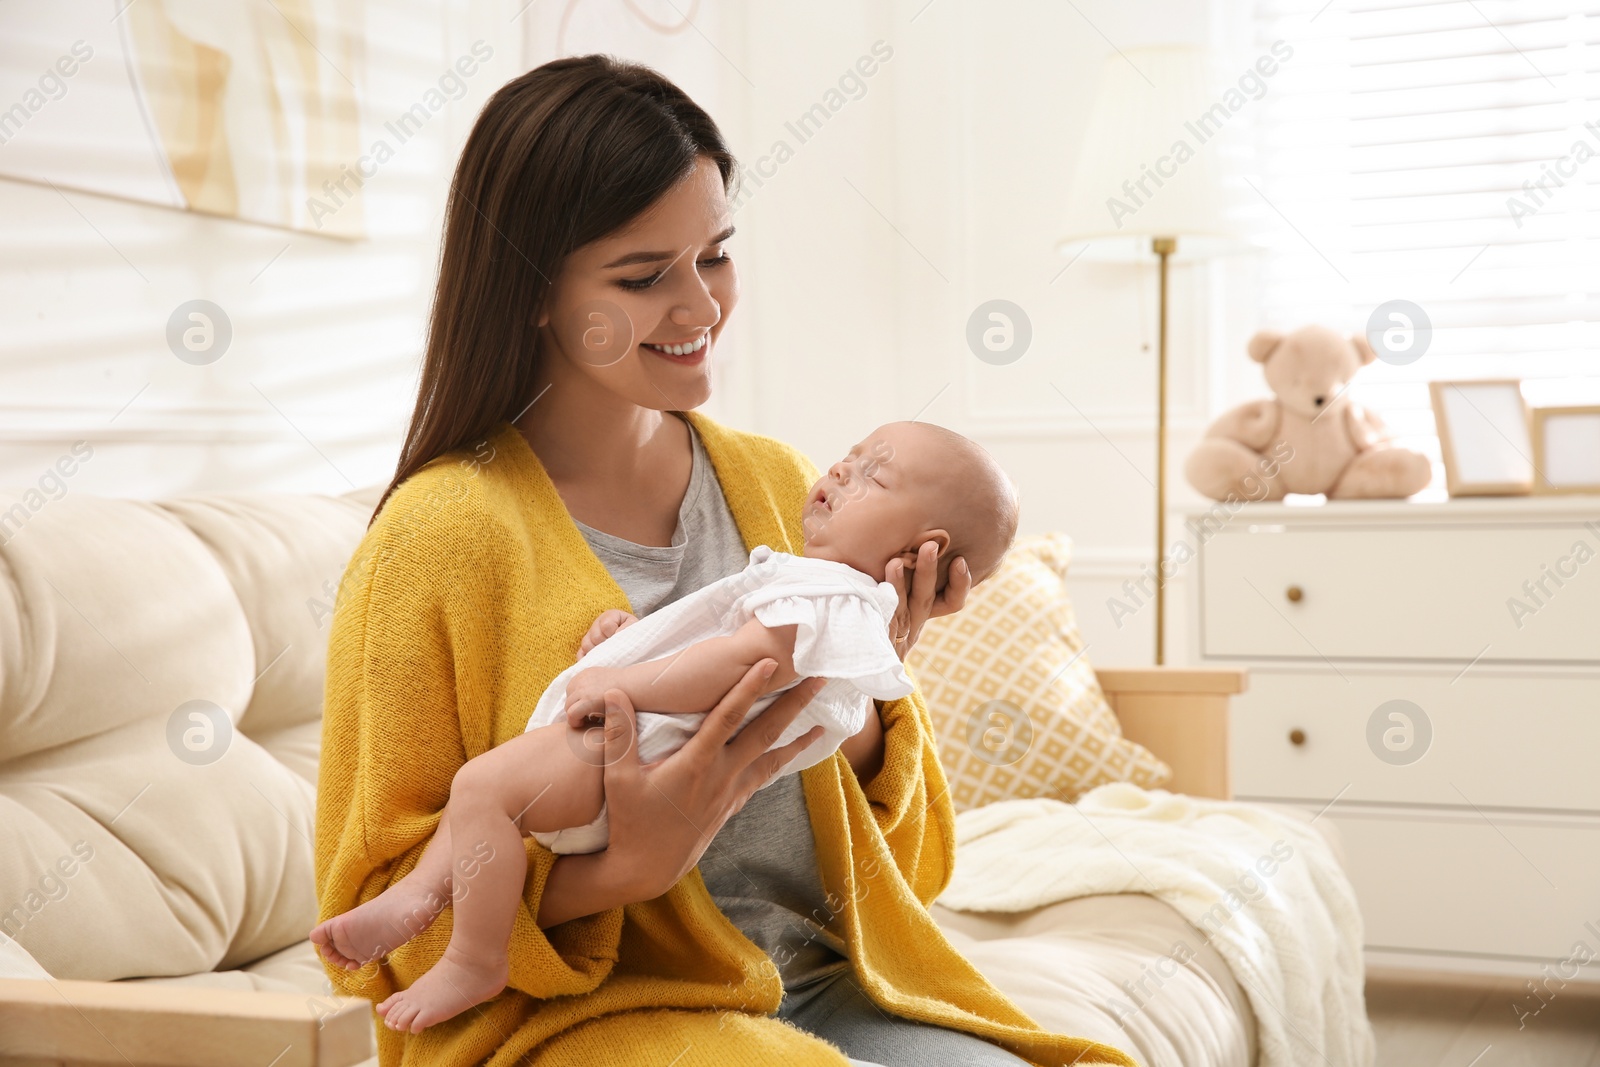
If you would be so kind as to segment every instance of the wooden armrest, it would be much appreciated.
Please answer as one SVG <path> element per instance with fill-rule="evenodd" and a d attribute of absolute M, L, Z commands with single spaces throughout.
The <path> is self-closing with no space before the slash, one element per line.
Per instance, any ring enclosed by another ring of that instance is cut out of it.
<path fill-rule="evenodd" d="M 1143 667 L 1097 670 L 1097 678 L 1122 727 L 1124 736 L 1147 748 L 1173 768 L 1173 776 L 1166 788 L 1173 792 L 1220 799 L 1231 799 L 1228 714 L 1230 697 L 1246 689 L 1249 675 L 1242 669 Z"/>
<path fill-rule="evenodd" d="M 375 1049 L 371 1007 L 366 999 L 273 992 L 228 990 L 160 984 L 31 979 L 0 979 L 0 1067 L 78 1067 L 137 1064 L 141 1067 L 347 1067 L 370 1058 Z"/>
<path fill-rule="evenodd" d="M 1242 669 L 1219 668 L 1137 667 L 1128 668 L 1099 669 L 1096 673 L 1102 689 L 1108 693 L 1117 692 L 1210 693 L 1236 694 L 1247 690 L 1248 672 Z"/>

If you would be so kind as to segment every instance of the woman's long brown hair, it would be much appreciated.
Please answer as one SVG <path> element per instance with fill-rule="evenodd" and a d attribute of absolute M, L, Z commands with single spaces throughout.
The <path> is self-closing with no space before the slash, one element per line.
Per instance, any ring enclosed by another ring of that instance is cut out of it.
<path fill-rule="evenodd" d="M 540 357 L 536 323 L 552 283 L 573 251 L 632 222 L 706 156 L 718 164 L 725 186 L 732 185 L 736 164 L 712 118 L 671 81 L 648 67 L 597 54 L 555 60 L 529 71 L 500 88 L 486 103 L 466 141 L 448 197 L 439 271 L 416 403 L 394 475 L 369 520 L 369 527 L 397 485 L 438 456 L 485 439 L 500 422 L 517 416 L 531 400 Z"/>

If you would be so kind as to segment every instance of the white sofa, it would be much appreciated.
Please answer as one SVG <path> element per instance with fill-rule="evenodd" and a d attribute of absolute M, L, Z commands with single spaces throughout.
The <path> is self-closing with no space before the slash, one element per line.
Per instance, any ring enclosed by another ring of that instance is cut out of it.
<path fill-rule="evenodd" d="M 367 1003 L 335 998 L 305 935 L 316 917 L 311 843 L 327 625 L 334 589 L 366 525 L 376 490 L 343 496 L 239 494 L 151 502 L 67 495 L 55 500 L 0 493 L 0 929 L 15 939 L 0 938 L 0 1055 L 63 1063 L 131 1060 L 151 1064 L 223 1063 L 348 1065 L 370 1056 L 374 1018 Z M 1108 1006 L 1178 939 L 1204 942 L 1175 912 L 1152 897 L 1129 895 L 1072 900 L 1013 917 L 962 915 L 936 908 L 941 923 L 982 969 L 1045 1025 L 1118 1043 L 1154 1065 L 1245 1067 L 1254 1062 L 1254 1022 L 1245 998 L 1216 953 L 1203 949 L 1124 1030 Z M 1232 684 L 1182 712 L 1183 760 L 1207 749 L 1226 754 L 1216 734 Z M 1125 698 L 1126 717 L 1147 724 L 1162 694 Z M 1120 672 L 1122 689 L 1150 672 Z M 1205 741 L 1193 725 L 1212 723 Z"/>

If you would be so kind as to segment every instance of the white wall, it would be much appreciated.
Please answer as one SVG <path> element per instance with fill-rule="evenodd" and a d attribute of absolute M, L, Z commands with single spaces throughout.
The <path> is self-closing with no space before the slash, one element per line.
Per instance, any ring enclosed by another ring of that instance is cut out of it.
<path fill-rule="evenodd" d="M 479 0 L 429 9 L 375 4 L 369 11 L 377 124 L 401 109 L 477 38 L 495 47 L 495 62 L 365 191 L 376 233 L 354 244 L 0 179 L 0 212 L 9 236 L 0 252 L 0 484 L 27 484 L 80 436 L 95 442 L 95 457 L 73 480 L 74 491 L 141 496 L 220 488 L 337 491 L 388 477 L 411 404 L 447 179 L 461 140 L 487 92 L 529 65 L 565 51 L 605 50 L 658 65 L 709 107 L 754 175 L 735 218 L 744 296 L 725 342 L 711 414 L 791 441 L 824 464 L 879 422 L 916 416 L 948 424 L 987 443 L 1023 487 L 1025 532 L 1064 528 L 1077 542 L 1072 592 L 1096 663 L 1149 662 L 1153 611 L 1116 627 L 1105 602 L 1153 556 L 1155 268 L 1066 263 L 1054 250 L 1062 203 L 1100 60 L 1115 46 L 1238 38 L 1221 20 L 1228 0 L 981 4 L 974 0 L 829 0 L 802 6 L 597 0 L 561 5 Z M 1250 327 L 1247 266 L 1177 268 L 1172 303 L 1172 497 L 1176 507 L 1193 498 L 1178 473 L 1185 450 L 1218 405 L 1255 387 L 1240 355 Z M 235 323 L 234 349 L 209 368 L 179 363 L 162 339 L 170 310 L 194 296 L 222 303 Z M 1033 324 L 1032 348 L 1018 363 L 991 367 L 967 350 L 965 324 L 978 303 L 998 297 L 1020 304 Z M 790 127 L 879 43 L 879 57 L 859 99 L 849 99 L 802 143 Z M 1187 655 L 1181 574 L 1169 602 L 1169 662 Z M 780 164 L 772 156 L 780 140 L 794 152 Z"/>
<path fill-rule="evenodd" d="M 1105 602 L 1154 555 L 1155 268 L 1068 262 L 1054 251 L 1066 188 L 1102 58 L 1116 46 L 1209 40 L 1215 33 L 1210 5 L 1171 2 L 988 5 L 956 0 L 906 0 L 882 4 L 822 3 L 751 19 L 743 53 L 756 77 L 749 126 L 733 133 L 747 165 L 788 135 L 783 125 L 818 100 L 850 63 L 880 39 L 894 49 L 892 59 L 740 211 L 746 326 L 753 345 L 736 377 L 738 412 L 752 425 L 798 444 L 819 461 L 830 459 L 880 421 L 918 416 L 950 425 L 986 443 L 1019 481 L 1024 497 L 1023 532 L 1065 529 L 1077 542 L 1072 593 L 1096 662 L 1149 663 L 1153 650 L 1153 608 L 1115 625 Z M 1242 353 L 1244 324 L 1231 324 L 1220 282 L 1233 268 L 1181 267 L 1174 272 L 1172 297 L 1170 498 L 1176 506 L 1195 499 L 1178 474 L 1188 445 L 1207 422 L 1213 399 L 1210 352 Z M 1016 363 L 995 367 L 974 357 L 964 338 L 968 317 L 980 303 L 997 297 L 1019 304 L 1033 324 L 1031 349 Z M 1168 662 L 1181 662 L 1186 654 L 1182 573 L 1169 594 Z"/>
<path fill-rule="evenodd" d="M 465 96 L 447 103 L 359 190 L 371 237 L 354 242 L 0 178 L 0 451 L 0 486 L 29 486 L 78 438 L 92 442 L 94 455 L 69 481 L 69 491 L 145 497 L 190 491 L 262 489 L 337 493 L 390 476 L 412 398 L 448 180 L 462 139 L 485 96 L 521 69 L 521 28 L 509 20 L 521 3 L 421 4 L 371 0 L 360 4 L 370 91 L 360 144 L 388 136 L 382 126 L 413 105 L 479 39 L 494 53 L 466 82 Z M 175 358 L 164 337 L 169 317 L 178 305 L 198 297 L 217 303 L 232 321 L 232 344 L 216 363 L 197 367 Z M 28 14 L 15 4 L 6 13 L 5 70 L 36 70 L 72 43 L 27 34 Z M 113 56 L 118 28 L 84 0 L 70 0 L 89 13 L 76 28 L 104 56 Z M 34 115 L 16 140 L 49 134 L 56 110 Z"/>

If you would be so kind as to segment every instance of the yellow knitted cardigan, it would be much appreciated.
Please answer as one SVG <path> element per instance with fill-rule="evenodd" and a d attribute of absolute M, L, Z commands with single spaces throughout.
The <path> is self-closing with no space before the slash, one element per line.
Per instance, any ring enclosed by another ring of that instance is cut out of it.
<path fill-rule="evenodd" d="M 581 635 L 600 612 L 630 604 L 585 543 L 535 454 L 512 424 L 502 423 L 485 443 L 436 459 L 397 487 L 358 547 L 340 586 L 328 652 L 315 848 L 320 919 L 369 900 L 413 868 L 446 803 L 453 775 L 466 760 L 523 732 L 530 712 L 550 680 L 574 659 Z M 774 964 L 720 912 L 695 868 L 661 897 L 540 929 L 533 919 L 555 856 L 528 838 L 528 875 L 510 943 L 509 987 L 495 999 L 418 1035 L 399 1035 L 377 1023 L 380 1065 L 509 1067 L 537 1048 L 536 1064 L 844 1065 L 836 1048 L 773 1017 L 783 992 Z M 835 915 L 817 917 L 844 938 L 859 987 L 885 1012 L 982 1036 L 1037 1064 L 1134 1064 L 1116 1048 L 1043 1031 L 950 946 L 926 910 L 949 880 L 954 859 L 953 814 L 923 698 L 915 694 L 884 706 L 885 750 L 882 770 L 863 786 L 841 754 L 801 772 L 820 872 Z M 801 551 L 799 511 L 817 471 L 802 454 L 774 440 L 731 430 L 691 412 L 745 544 Z M 442 956 L 452 927 L 448 907 L 433 926 L 387 958 L 355 972 L 326 968 L 336 991 L 377 1001 L 410 984 Z"/>

